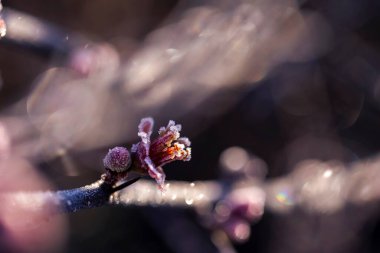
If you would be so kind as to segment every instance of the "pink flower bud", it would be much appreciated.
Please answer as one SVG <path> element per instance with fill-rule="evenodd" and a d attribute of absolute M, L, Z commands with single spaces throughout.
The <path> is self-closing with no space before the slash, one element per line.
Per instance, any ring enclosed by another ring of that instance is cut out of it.
<path fill-rule="evenodd" d="M 141 138 L 140 142 L 132 146 L 131 150 L 133 159 L 132 170 L 150 175 L 160 186 L 162 189 L 165 178 L 165 174 L 161 166 L 177 160 L 188 161 L 191 159 L 191 151 L 189 138 L 184 137 L 180 138 L 181 125 L 177 124 L 177 126 L 174 121 L 169 121 L 167 127 L 161 127 L 159 130 L 159 136 L 155 139 L 151 141 L 150 137 L 152 133 L 153 125 L 153 118 L 146 118 L 142 119 L 138 128 L 139 130 L 138 136 Z"/>

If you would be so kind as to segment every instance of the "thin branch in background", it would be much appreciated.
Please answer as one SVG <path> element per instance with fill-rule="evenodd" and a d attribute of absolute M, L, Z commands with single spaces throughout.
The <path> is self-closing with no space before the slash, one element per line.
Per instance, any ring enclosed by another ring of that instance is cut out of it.
<path fill-rule="evenodd" d="M 74 45 L 78 45 L 80 40 L 79 37 L 64 31 L 53 25 L 25 13 L 9 8 L 4 8 L 2 14 L 3 19 L 2 22 L 4 29 L 3 35 L 4 37 L 2 42 L 5 43 L 31 49 L 48 55 L 55 54 L 66 54 L 71 51 Z M 5 23 L 6 25 L 6 34 L 5 31 Z"/>
<path fill-rule="evenodd" d="M 156 186 L 150 182 L 145 180 L 141 180 L 132 186 L 122 190 L 116 193 L 112 196 L 111 203 L 115 204 L 149 206 L 168 206 L 190 208 L 188 207 L 199 208 L 207 206 L 212 206 L 214 202 L 221 198 L 223 185 L 215 181 L 184 182 L 173 181 L 166 183 L 162 192 L 157 191 Z"/>
<path fill-rule="evenodd" d="M 130 180 L 123 182 L 119 185 L 116 185 L 118 186 L 112 188 L 112 193 L 114 193 L 123 189 L 133 184 L 142 178 L 138 176 L 139 177 L 136 177 Z"/>
<path fill-rule="evenodd" d="M 246 173 L 250 173 L 242 163 L 253 164 L 248 157 L 246 162 L 239 161 L 241 166 L 232 163 L 234 175 L 229 175 L 236 180 L 231 185 L 219 180 L 215 181 L 184 182 L 172 181 L 166 184 L 163 192 L 157 192 L 151 182 L 143 180 L 112 195 L 111 200 L 112 204 L 128 206 L 166 206 L 195 209 L 200 216 L 203 225 L 213 231 L 215 242 L 218 247 L 228 246 L 227 237 L 236 242 L 243 242 L 249 239 L 250 233 L 250 224 L 261 218 L 265 210 L 276 214 L 292 216 L 301 210 L 311 217 L 328 217 L 338 215 L 353 206 L 359 209 L 379 201 L 380 197 L 378 182 L 380 176 L 378 168 L 380 162 L 379 158 L 375 158 L 350 164 L 343 164 L 336 161 L 323 162 L 316 160 L 301 161 L 291 174 L 272 180 L 265 180 L 260 177 L 252 178 L 253 172 L 250 177 Z M 346 226 L 359 223 L 351 229 L 358 229 L 374 212 L 368 209 L 367 218 L 347 223 Z M 245 177 L 235 175 L 243 172 Z"/>
<path fill-rule="evenodd" d="M 147 206 L 168 206 L 201 209 L 205 207 L 213 207 L 215 202 L 231 197 L 235 198 L 242 197 L 247 203 L 251 197 L 259 203 L 265 204 L 265 208 L 278 214 L 290 212 L 295 208 L 302 208 L 311 213 L 331 213 L 338 212 L 348 204 L 363 205 L 378 201 L 380 197 L 380 192 L 377 182 L 380 177 L 380 173 L 377 168 L 380 163 L 379 157 L 345 165 L 335 161 L 324 162 L 316 160 L 307 160 L 299 164 L 291 174 L 282 177 L 270 180 L 259 179 L 255 180 L 244 178 L 236 181 L 226 190 L 227 185 L 220 181 L 197 181 L 193 182 L 173 181 L 166 183 L 162 192 L 156 191 L 156 185 L 146 180 L 141 180 L 132 186 L 119 191 L 112 196 L 111 204 Z"/>

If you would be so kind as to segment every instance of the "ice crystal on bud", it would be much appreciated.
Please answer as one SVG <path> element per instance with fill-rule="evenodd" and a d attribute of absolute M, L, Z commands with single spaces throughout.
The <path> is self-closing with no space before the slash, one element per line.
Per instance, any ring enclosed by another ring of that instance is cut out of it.
<path fill-rule="evenodd" d="M 142 140 L 142 142 L 146 143 L 150 142 L 150 137 L 152 133 L 154 123 L 152 118 L 146 118 L 142 119 L 138 127 L 139 133 L 138 131 L 138 135 Z"/>
<path fill-rule="evenodd" d="M 148 174 L 153 177 L 162 189 L 165 179 L 165 174 L 161 166 L 176 160 L 189 161 L 191 158 L 191 149 L 190 147 L 191 143 L 189 139 L 185 137 L 180 138 L 181 125 L 177 124 L 171 120 L 166 127 L 161 127 L 158 132 L 159 136 L 151 142 L 150 137 L 152 133 L 153 125 L 153 118 L 145 118 L 141 120 L 138 129 L 138 136 L 142 139 L 138 144 L 133 145 L 131 150 L 133 158 L 132 170 Z"/>

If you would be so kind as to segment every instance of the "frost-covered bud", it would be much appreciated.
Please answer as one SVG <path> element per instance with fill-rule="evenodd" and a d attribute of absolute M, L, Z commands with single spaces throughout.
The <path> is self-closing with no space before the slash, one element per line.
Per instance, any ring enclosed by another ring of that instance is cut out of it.
<path fill-rule="evenodd" d="M 191 150 L 190 146 L 191 144 L 190 140 L 186 137 L 180 137 L 181 125 L 177 124 L 177 126 L 174 121 L 169 121 L 167 127 L 161 127 L 159 130 L 159 137 L 152 141 L 150 148 L 150 154 L 152 161 L 160 166 L 167 164 L 176 160 L 189 161 L 191 158 Z"/>
<path fill-rule="evenodd" d="M 123 147 L 116 147 L 114 148 L 109 150 L 108 154 L 107 154 L 103 160 L 104 166 L 108 169 L 115 172 L 123 172 L 127 170 L 130 167 L 131 163 L 131 156 L 127 148 Z"/>
<path fill-rule="evenodd" d="M 177 160 L 182 161 L 189 161 L 191 158 L 191 150 L 190 146 L 191 144 L 189 139 L 185 137 L 180 138 L 181 125 L 177 124 L 177 126 L 174 121 L 169 121 L 168 126 L 159 128 L 159 136 L 151 141 L 151 137 L 153 126 L 153 118 L 145 118 L 142 119 L 138 128 L 139 130 L 138 136 L 142 139 L 140 142 L 132 146 L 131 150 L 133 158 L 133 163 L 131 169 L 144 174 L 148 174 L 155 179 L 162 189 L 165 179 L 165 174 L 162 168 L 163 165 Z"/>

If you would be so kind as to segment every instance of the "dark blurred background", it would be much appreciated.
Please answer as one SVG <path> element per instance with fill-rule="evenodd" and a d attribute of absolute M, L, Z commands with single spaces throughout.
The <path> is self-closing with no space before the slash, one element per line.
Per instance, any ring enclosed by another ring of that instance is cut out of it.
<path fill-rule="evenodd" d="M 307 1 L 168 1 L 143 0 L 113 1 L 97 0 L 89 1 L 32 1 L 3 0 L 5 22 L 13 15 L 25 21 L 24 14 L 30 15 L 47 25 L 52 32 L 38 38 L 23 36 L 39 25 L 30 20 L 7 27 L 12 37 L 0 39 L 0 120 L 9 133 L 13 152 L 19 152 L 33 163 L 56 189 L 79 187 L 97 179 L 102 167 L 102 158 L 109 148 L 116 145 L 129 146 L 137 141 L 136 126 L 140 117 L 150 115 L 156 117 L 157 127 L 172 118 L 183 125 L 183 135 L 191 137 L 193 154 L 192 162 L 170 164 L 165 170 L 169 180 L 223 180 L 221 154 L 230 147 L 237 146 L 264 162 L 268 168 L 265 182 L 287 177 L 303 161 L 313 159 L 317 161 L 340 161 L 350 173 L 351 165 L 376 156 L 380 149 L 380 80 L 379 76 L 380 62 L 380 2 L 375 0 Z M 343 207 L 331 212 L 316 213 L 296 205 L 290 212 L 266 208 L 261 220 L 251 225 L 251 237 L 244 243 L 234 243 L 232 248 L 218 248 L 212 238 L 212 231 L 203 226 L 195 211 L 183 208 L 112 206 L 67 215 L 69 224 L 66 241 L 63 247 L 51 252 L 219 252 L 325 252 L 380 252 L 379 190 L 371 186 L 373 198 L 358 203 L 345 196 Z M 373 170 L 380 170 L 380 164 L 376 163 Z"/>

